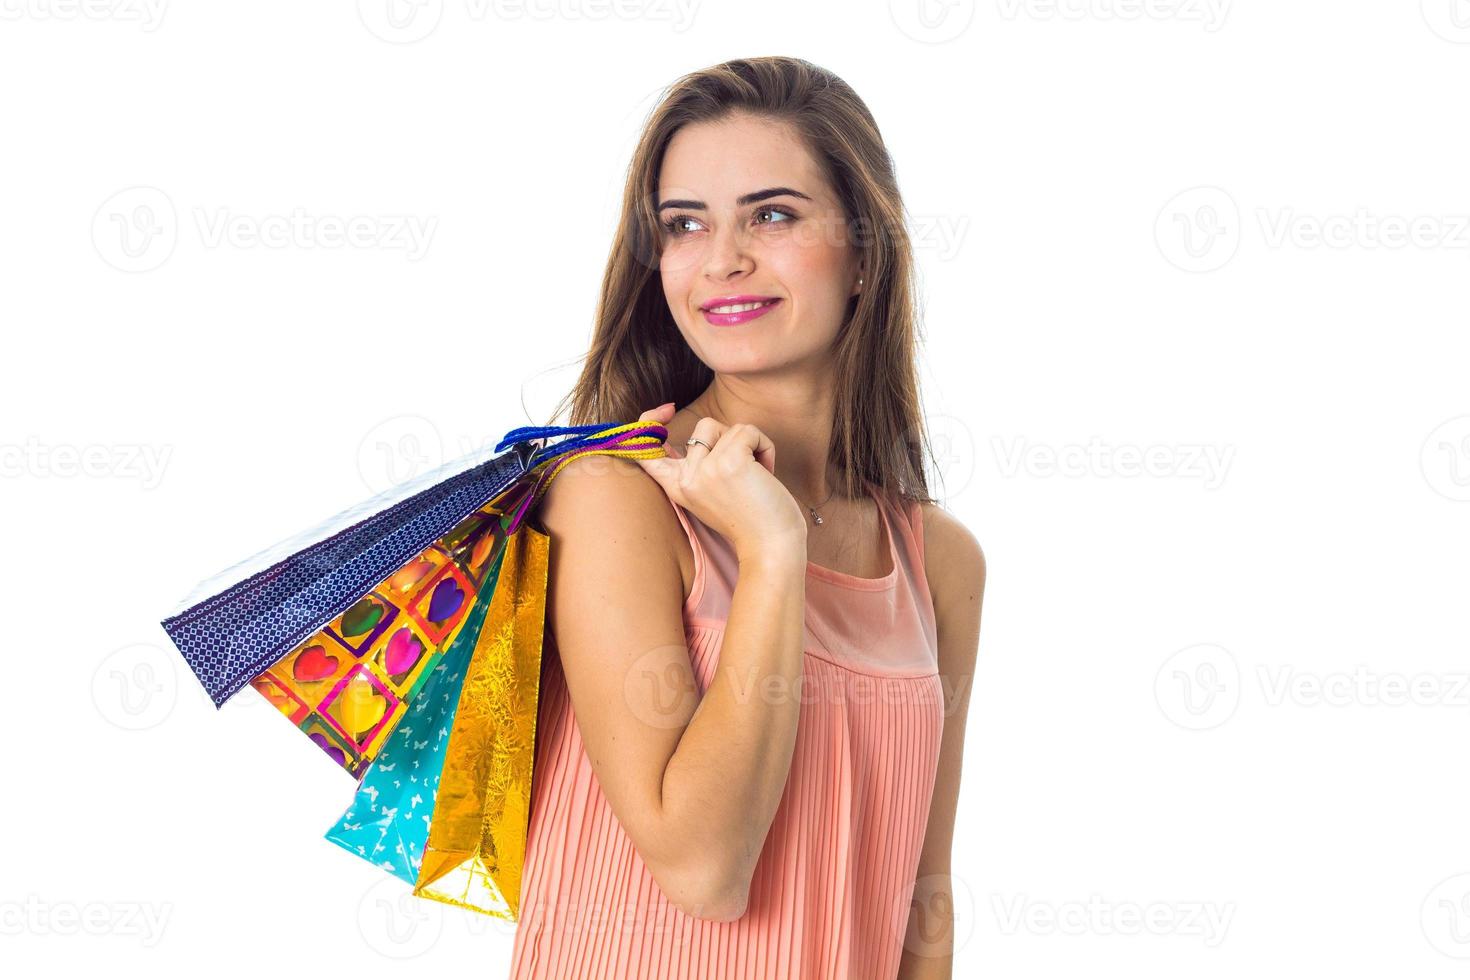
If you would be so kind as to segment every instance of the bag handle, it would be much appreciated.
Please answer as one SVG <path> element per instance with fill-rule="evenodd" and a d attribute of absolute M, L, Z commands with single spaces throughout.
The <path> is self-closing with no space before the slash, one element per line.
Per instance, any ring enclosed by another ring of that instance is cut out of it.
<path fill-rule="evenodd" d="M 642 420 L 619 425 L 595 424 L 575 426 L 522 427 L 509 431 L 495 447 L 496 452 L 515 444 L 557 435 L 568 436 L 560 442 L 540 447 L 533 453 L 522 479 L 536 473 L 536 478 L 517 506 L 506 528 L 507 536 L 514 533 L 563 467 L 580 456 L 601 455 L 632 459 L 660 458 L 666 455 L 664 447 L 668 432 L 667 427 L 657 422 Z"/>

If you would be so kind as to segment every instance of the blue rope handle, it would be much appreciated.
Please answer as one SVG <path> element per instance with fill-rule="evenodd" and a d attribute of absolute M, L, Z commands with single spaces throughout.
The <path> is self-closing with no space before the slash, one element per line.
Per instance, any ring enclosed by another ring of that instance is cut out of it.
<path fill-rule="evenodd" d="M 533 451 L 524 472 L 537 474 L 528 491 L 513 508 L 506 532 L 514 533 L 528 513 L 532 504 L 538 499 L 561 468 L 578 455 L 598 453 L 634 458 L 652 458 L 664 455 L 663 444 L 667 436 L 667 428 L 655 421 L 639 421 L 631 423 L 593 424 L 577 426 L 528 426 L 510 430 L 494 448 L 498 453 L 510 446 L 561 434 L 568 437 L 553 445 L 544 445 Z M 554 466 L 544 465 L 557 457 L 566 457 Z"/>
<path fill-rule="evenodd" d="M 500 452 L 517 442 L 539 439 L 554 435 L 576 435 L 596 433 L 612 427 L 618 423 L 609 423 L 605 424 L 592 424 L 577 426 L 530 426 L 517 428 L 509 431 L 495 447 L 495 452 Z"/>
<path fill-rule="evenodd" d="M 556 456 L 577 450 L 590 444 L 604 443 L 606 439 L 595 438 L 611 429 L 618 427 L 623 423 L 603 423 L 575 426 L 531 426 L 521 427 L 508 431 L 497 444 L 494 451 L 500 452 L 516 443 L 547 438 L 556 435 L 563 435 L 568 437 L 552 445 L 545 445 L 536 450 L 527 469 L 531 469 Z M 662 428 L 657 422 L 648 422 L 651 431 L 658 431 Z"/>

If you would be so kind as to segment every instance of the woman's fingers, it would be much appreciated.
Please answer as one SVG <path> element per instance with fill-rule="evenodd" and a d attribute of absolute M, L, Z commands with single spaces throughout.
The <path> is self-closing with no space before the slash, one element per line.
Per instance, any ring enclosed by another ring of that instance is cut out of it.
<path fill-rule="evenodd" d="M 774 464 L 775 446 L 770 437 L 756 426 L 747 424 L 729 428 L 724 435 L 728 443 L 733 439 L 737 445 L 747 448 L 757 462 L 774 476 Z"/>
<path fill-rule="evenodd" d="M 716 423 L 719 427 L 716 453 L 723 457 L 732 454 L 745 458 L 747 454 L 751 456 L 770 473 L 774 476 L 774 443 L 764 432 L 754 425 L 741 423 L 730 425 Z"/>
<path fill-rule="evenodd" d="M 673 401 L 641 412 L 638 421 L 657 421 L 664 425 L 671 420 L 675 413 Z"/>
<path fill-rule="evenodd" d="M 725 426 L 713 418 L 704 417 L 697 422 L 689 438 L 699 441 L 685 447 L 685 457 L 693 465 L 704 459 L 710 454 L 724 432 Z"/>
<path fill-rule="evenodd" d="M 674 447 L 664 444 L 664 456 L 634 460 L 660 485 L 670 499 L 731 540 L 753 541 L 765 533 L 786 542 L 788 526 L 806 529 L 798 504 L 774 477 L 775 447 L 771 437 L 754 425 L 741 423 L 728 425 L 708 416 L 697 420 L 680 457 L 673 456 Z M 667 405 L 641 413 L 640 420 L 672 421 Z M 748 465 L 753 459 L 765 473 L 757 472 Z"/>
<path fill-rule="evenodd" d="M 634 458 L 637 463 L 666 490 L 676 481 L 682 453 L 676 453 L 675 448 L 666 441 L 663 448 L 666 455 L 662 457 L 649 459 Z M 674 403 L 670 402 L 642 412 L 639 417 L 639 421 L 653 421 L 666 425 L 672 418 L 675 413 Z"/>

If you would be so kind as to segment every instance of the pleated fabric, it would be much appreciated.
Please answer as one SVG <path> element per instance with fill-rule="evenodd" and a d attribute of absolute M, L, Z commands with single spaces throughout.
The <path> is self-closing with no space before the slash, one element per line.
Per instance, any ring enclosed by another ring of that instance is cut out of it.
<path fill-rule="evenodd" d="M 943 699 L 933 605 L 924 571 L 921 511 L 917 503 L 887 498 L 869 483 L 885 526 L 892 564 L 887 576 L 869 580 L 808 562 L 800 721 L 788 780 L 753 876 L 745 915 L 722 923 L 690 916 L 666 899 L 601 792 L 583 745 L 551 632 L 546 633 L 528 838 L 511 969 L 512 980 L 634 980 L 891 980 L 897 975 L 933 789 L 943 726 Z M 733 549 L 721 535 L 670 500 L 692 545 L 696 575 L 682 612 L 691 662 L 701 695 L 714 676 L 739 568 Z"/>

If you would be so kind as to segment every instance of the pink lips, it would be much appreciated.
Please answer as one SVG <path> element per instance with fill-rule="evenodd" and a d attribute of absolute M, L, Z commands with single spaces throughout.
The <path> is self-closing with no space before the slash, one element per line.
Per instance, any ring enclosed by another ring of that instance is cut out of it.
<path fill-rule="evenodd" d="M 732 296 L 715 299 L 701 307 L 701 311 L 707 322 L 713 325 L 723 326 L 738 325 L 760 317 L 776 307 L 781 299 L 756 296 Z M 738 305 L 763 301 L 765 305 L 749 310 L 735 313 L 719 314 L 711 312 L 711 308 L 728 305 Z"/>

